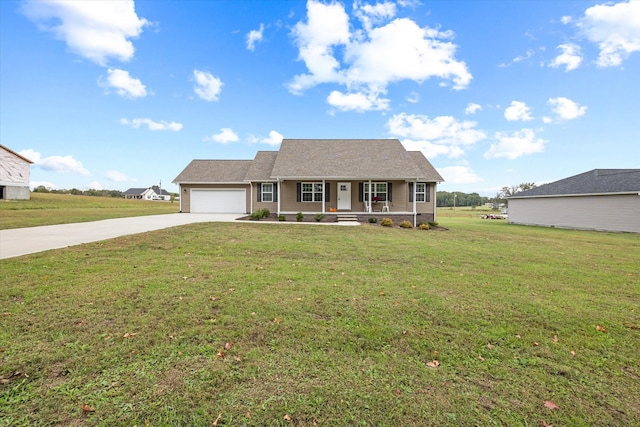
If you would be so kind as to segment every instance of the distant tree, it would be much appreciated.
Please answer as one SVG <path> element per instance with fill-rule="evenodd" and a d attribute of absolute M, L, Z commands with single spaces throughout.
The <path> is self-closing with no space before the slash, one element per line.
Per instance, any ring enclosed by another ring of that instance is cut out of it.
<path fill-rule="evenodd" d="M 534 183 L 522 183 L 518 185 L 507 186 L 503 187 L 497 194 L 496 198 L 500 200 L 499 203 L 507 203 L 507 198 L 512 196 L 520 192 L 532 189 L 538 186 Z"/>

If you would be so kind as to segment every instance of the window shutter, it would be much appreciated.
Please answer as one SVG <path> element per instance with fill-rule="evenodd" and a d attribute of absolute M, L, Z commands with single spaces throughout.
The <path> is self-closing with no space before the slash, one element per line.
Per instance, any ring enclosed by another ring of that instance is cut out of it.
<path fill-rule="evenodd" d="M 425 186 L 426 195 L 425 196 L 426 202 L 430 202 L 430 184 L 426 183 Z"/>
<path fill-rule="evenodd" d="M 324 189 L 325 191 L 325 202 L 330 202 L 330 183 L 325 183 Z"/>
<path fill-rule="evenodd" d="M 278 201 L 278 187 L 277 183 L 274 183 L 273 186 L 273 201 L 276 202 Z"/>
<path fill-rule="evenodd" d="M 257 201 L 260 202 L 262 201 L 262 183 L 258 183 L 257 186 Z"/>
<path fill-rule="evenodd" d="M 387 189 L 387 193 L 388 201 L 391 202 L 392 202 L 392 184 L 393 183 L 389 182 L 386 184 L 388 185 Z"/>
<path fill-rule="evenodd" d="M 301 182 L 297 182 L 296 186 L 297 188 L 297 194 L 296 198 L 297 202 L 301 202 L 302 197 L 301 192 L 302 185 Z"/>
<path fill-rule="evenodd" d="M 363 202 L 364 200 L 364 185 L 361 181 L 358 185 L 359 197 L 359 202 Z"/>
<path fill-rule="evenodd" d="M 414 196 L 414 184 L 415 183 L 411 182 L 409 184 L 409 202 L 413 202 Z"/>

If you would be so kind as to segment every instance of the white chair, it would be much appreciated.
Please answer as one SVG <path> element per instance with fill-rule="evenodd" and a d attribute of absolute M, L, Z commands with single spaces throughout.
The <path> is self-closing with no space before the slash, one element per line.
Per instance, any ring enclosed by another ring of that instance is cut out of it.
<path fill-rule="evenodd" d="M 365 200 L 364 203 L 364 211 L 366 212 L 370 212 L 370 207 L 369 202 Z"/>
<path fill-rule="evenodd" d="M 389 202 L 385 200 L 381 209 L 381 212 L 390 212 Z"/>

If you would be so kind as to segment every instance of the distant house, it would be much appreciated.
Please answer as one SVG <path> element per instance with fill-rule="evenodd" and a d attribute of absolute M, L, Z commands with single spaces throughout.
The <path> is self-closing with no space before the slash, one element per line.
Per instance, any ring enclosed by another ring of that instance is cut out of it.
<path fill-rule="evenodd" d="M 172 181 L 180 186 L 180 208 L 182 212 L 248 213 L 265 208 L 278 215 L 313 214 L 333 215 L 348 214 L 366 219 L 379 215 L 422 222 L 434 221 L 436 213 L 436 185 L 444 180 L 420 151 L 407 151 L 398 139 L 283 139 L 279 151 L 259 151 L 253 160 L 194 160 Z"/>
<path fill-rule="evenodd" d="M 566 228 L 624 232 L 640 232 L 640 169 L 595 169 L 590 171 L 518 193 L 508 198 L 508 219 L 510 223 Z"/>
<path fill-rule="evenodd" d="M 0 144 L 0 199 L 4 199 L 9 200 L 13 199 L 20 200 L 26 200 L 30 199 L 30 166 L 33 162 L 8 148 Z"/>
<path fill-rule="evenodd" d="M 153 188 L 131 188 L 123 193 L 125 199 L 152 200 L 164 200 L 168 201 L 171 197 L 170 193 L 163 189 L 157 190 Z"/>

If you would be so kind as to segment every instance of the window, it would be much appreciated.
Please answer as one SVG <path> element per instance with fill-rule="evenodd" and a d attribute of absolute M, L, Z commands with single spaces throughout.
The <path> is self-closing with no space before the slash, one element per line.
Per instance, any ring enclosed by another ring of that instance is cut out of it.
<path fill-rule="evenodd" d="M 419 202 L 425 202 L 426 200 L 426 184 L 424 183 L 416 183 L 416 201 Z"/>
<path fill-rule="evenodd" d="M 388 201 L 387 192 L 387 182 L 373 182 L 372 185 L 372 189 L 371 193 L 373 201 Z M 364 200 L 367 201 L 369 200 L 369 184 L 364 182 Z"/>
<path fill-rule="evenodd" d="M 274 184 L 272 183 L 262 183 L 261 188 L 261 200 L 264 202 L 273 202 L 274 200 L 273 194 L 274 190 Z"/>
<path fill-rule="evenodd" d="M 322 202 L 323 198 L 323 183 L 317 183 L 303 182 L 301 188 L 302 202 Z"/>

